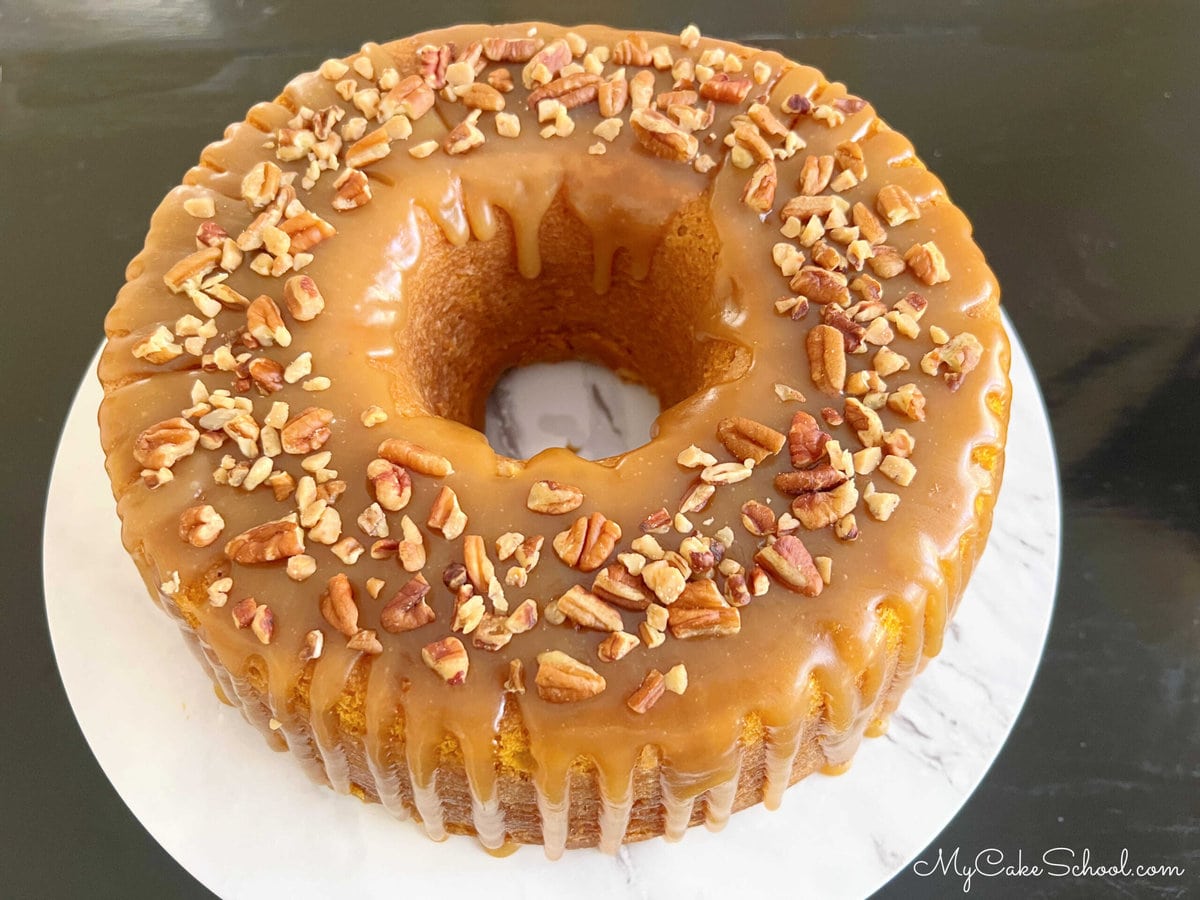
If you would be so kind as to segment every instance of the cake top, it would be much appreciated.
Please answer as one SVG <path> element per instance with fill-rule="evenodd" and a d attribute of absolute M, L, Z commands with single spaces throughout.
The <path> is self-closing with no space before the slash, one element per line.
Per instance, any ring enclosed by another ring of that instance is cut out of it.
<path fill-rule="evenodd" d="M 107 324 L 102 432 L 129 548 L 232 672 L 261 659 L 277 701 L 317 659 L 312 690 L 329 702 L 367 660 L 380 709 L 439 710 L 430 731 L 485 745 L 506 703 L 516 703 L 532 739 L 554 732 L 559 747 L 534 747 L 541 766 L 569 766 L 599 729 L 622 723 L 613 755 L 703 743 L 715 771 L 750 713 L 771 725 L 816 702 L 845 731 L 872 705 L 861 679 L 885 658 L 883 643 L 903 640 L 906 672 L 938 647 L 945 620 L 986 533 L 1007 423 L 1007 353 L 994 282 L 963 218 L 905 140 L 840 85 L 774 54 L 702 38 L 692 25 L 677 36 L 537 25 L 455 28 L 364 50 L 293 81 L 275 102 L 254 107 L 165 200 Z M 584 355 L 649 382 L 666 407 L 651 442 L 611 461 L 588 462 L 563 449 L 516 461 L 497 456 L 476 429 L 488 388 L 507 366 Z"/>

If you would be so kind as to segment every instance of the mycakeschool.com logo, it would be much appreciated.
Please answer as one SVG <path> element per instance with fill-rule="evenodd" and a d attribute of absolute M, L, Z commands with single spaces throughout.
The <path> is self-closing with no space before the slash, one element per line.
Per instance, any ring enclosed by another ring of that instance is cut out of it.
<path fill-rule="evenodd" d="M 1040 855 L 1027 854 L 1021 848 L 1012 853 L 997 848 L 986 848 L 974 853 L 956 847 L 952 849 L 938 848 L 935 857 L 928 854 L 912 863 L 912 870 L 918 877 L 953 878 L 960 879 L 963 893 L 969 893 L 977 879 L 995 879 L 1003 881 L 1011 879 L 1070 878 L 1132 879 L 1160 878 L 1169 882 L 1181 880 L 1187 871 L 1178 865 L 1134 863 L 1127 848 L 1108 858 L 1101 858 L 1088 848 L 1057 847 L 1044 850 Z"/>

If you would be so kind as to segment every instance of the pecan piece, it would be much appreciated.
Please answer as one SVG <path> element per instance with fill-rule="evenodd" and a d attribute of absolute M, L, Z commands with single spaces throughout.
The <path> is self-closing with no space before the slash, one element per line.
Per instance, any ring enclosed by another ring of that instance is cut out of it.
<path fill-rule="evenodd" d="M 653 61 L 653 55 L 644 36 L 636 32 L 631 32 L 613 47 L 611 55 L 612 62 L 618 66 L 635 66 L 639 67 L 650 66 Z"/>
<path fill-rule="evenodd" d="M 334 209 L 340 211 L 348 211 L 365 205 L 372 200 L 373 194 L 367 176 L 358 169 L 348 166 L 344 170 L 332 183 L 336 193 L 330 204 Z"/>
<path fill-rule="evenodd" d="M 473 647 L 490 652 L 497 652 L 502 649 L 511 641 L 513 634 L 508 630 L 505 617 L 490 613 L 486 613 L 471 634 Z"/>
<path fill-rule="evenodd" d="M 530 109 L 535 109 L 540 101 L 547 99 L 556 99 L 568 110 L 595 100 L 602 80 L 599 76 L 583 72 L 576 73 L 556 79 L 531 92 L 526 100 Z"/>
<path fill-rule="evenodd" d="M 598 85 L 597 96 L 600 114 L 606 118 L 618 117 L 622 112 L 627 102 L 629 94 L 629 84 L 625 78 L 615 78 Z"/>
<path fill-rule="evenodd" d="M 792 291 L 805 297 L 814 303 L 823 305 L 830 304 L 845 306 L 851 302 L 846 275 L 817 266 L 803 266 L 790 281 L 789 286 Z"/>
<path fill-rule="evenodd" d="M 584 628 L 600 631 L 614 632 L 622 630 L 623 622 L 620 613 L 612 606 L 596 595 L 578 585 L 574 585 L 556 600 L 558 610 L 574 623 Z"/>
<path fill-rule="evenodd" d="M 247 367 L 248 374 L 261 394 L 265 396 L 282 390 L 284 386 L 284 367 L 278 361 L 264 357 L 259 357 L 250 361 Z"/>
<path fill-rule="evenodd" d="M 777 177 L 775 164 L 773 160 L 767 160 L 758 165 L 746 184 L 742 196 L 742 201 L 753 209 L 761 213 L 768 213 L 773 206 L 777 183 Z"/>
<path fill-rule="evenodd" d="M 732 76 L 722 72 L 716 74 L 698 88 L 701 98 L 719 103 L 732 104 L 740 104 L 745 100 L 753 83 L 752 79 L 746 75 Z"/>
<path fill-rule="evenodd" d="M 198 250 L 176 263 L 164 274 L 163 281 L 172 293 L 181 293 L 190 287 L 197 287 L 204 278 L 216 268 L 222 257 L 224 251 L 218 246 Z"/>
<path fill-rule="evenodd" d="M 771 508 L 756 500 L 749 500 L 743 504 L 740 511 L 742 524 L 750 534 L 756 537 L 762 537 L 774 533 L 776 529 L 776 516 Z"/>
<path fill-rule="evenodd" d="M 146 468 L 156 470 L 171 467 L 180 460 L 189 456 L 193 453 L 200 436 L 198 431 L 188 420 L 181 417 L 175 417 L 155 424 L 142 431 L 135 440 L 133 454 L 136 461 Z"/>
<path fill-rule="evenodd" d="M 596 696 L 606 689 L 606 680 L 592 668 L 561 651 L 554 650 L 541 653 L 537 656 L 538 670 L 535 679 L 539 697 L 549 702 L 558 703 L 579 702 Z"/>
<path fill-rule="evenodd" d="M 411 478 L 406 470 L 402 467 L 382 458 L 377 458 L 368 464 L 366 474 L 374 496 L 380 507 L 390 512 L 400 511 L 407 505 L 411 497 Z"/>
<path fill-rule="evenodd" d="M 347 576 L 343 573 L 338 573 L 329 579 L 326 590 L 321 596 L 319 604 L 320 612 L 329 624 L 348 638 L 353 638 L 358 632 L 358 621 L 359 611 L 354 598 L 353 588 Z"/>
<path fill-rule="evenodd" d="M 641 643 L 639 638 L 632 634 L 617 630 L 605 638 L 597 647 L 597 654 L 603 662 L 616 662 L 623 658 Z"/>
<path fill-rule="evenodd" d="M 447 486 L 443 486 L 434 500 L 427 522 L 429 527 L 441 532 L 444 538 L 448 540 L 453 540 L 461 534 L 465 528 L 468 520 L 459 503 L 456 493 Z"/>
<path fill-rule="evenodd" d="M 478 109 L 493 112 L 501 111 L 505 108 L 506 102 L 502 93 L 493 85 L 480 82 L 475 82 L 465 86 L 459 95 L 460 101 L 469 109 Z"/>
<path fill-rule="evenodd" d="M 920 362 L 922 371 L 930 375 L 942 375 L 952 390 L 956 390 L 961 384 L 966 375 L 977 367 L 983 353 L 983 346 L 976 336 L 969 332 L 963 332 L 953 336 L 944 344 L 925 354 Z"/>
<path fill-rule="evenodd" d="M 944 256 L 933 241 L 912 245 L 904 255 L 904 261 L 918 278 L 928 285 L 932 285 L 949 280 L 950 276 Z"/>
<path fill-rule="evenodd" d="M 787 495 L 796 495 L 819 491 L 832 490 L 846 481 L 846 475 L 827 462 L 815 467 L 780 473 L 775 476 L 774 483 L 776 490 Z"/>
<path fill-rule="evenodd" d="M 371 655 L 378 655 L 383 652 L 383 648 L 374 630 L 362 629 L 348 639 L 347 648 Z"/>
<path fill-rule="evenodd" d="M 381 443 L 377 452 L 381 457 L 418 473 L 432 477 L 443 478 L 453 473 L 453 468 L 449 460 L 419 445 L 400 438 L 391 438 Z"/>
<path fill-rule="evenodd" d="M 436 619 L 436 613 L 425 601 L 431 587 L 424 577 L 418 574 L 403 586 L 383 608 L 380 614 L 380 623 L 384 630 L 390 633 L 398 633 L 414 630 L 432 622 Z"/>
<path fill-rule="evenodd" d="M 424 646 L 421 651 L 422 658 L 425 664 L 436 673 L 449 685 L 456 686 L 464 683 L 469 669 L 469 658 L 461 641 L 454 637 L 448 637 Z"/>
<path fill-rule="evenodd" d="M 527 88 L 533 88 L 533 84 L 545 84 L 554 79 L 564 67 L 570 63 L 573 57 L 569 46 L 564 39 L 556 39 L 540 49 L 529 59 L 522 72 L 523 82 Z"/>
<path fill-rule="evenodd" d="M 784 446 L 786 439 L 784 435 L 754 420 L 745 417 L 737 416 L 723 419 L 718 423 L 716 436 L 729 453 L 737 460 L 753 459 L 756 465 L 778 453 Z"/>
<path fill-rule="evenodd" d="M 312 453 L 320 449 L 331 436 L 330 424 L 334 417 L 332 411 L 318 407 L 309 407 L 291 418 L 280 431 L 281 444 L 285 453 L 300 455 Z"/>
<path fill-rule="evenodd" d="M 511 634 L 521 634 L 529 631 L 537 624 L 539 616 L 537 602 L 530 598 L 523 601 L 505 620 L 505 626 Z"/>
<path fill-rule="evenodd" d="M 612 553 L 621 535 L 621 529 L 617 523 L 607 519 L 602 513 L 596 512 L 590 516 L 577 519 L 570 528 L 556 535 L 553 545 L 556 552 L 565 564 L 584 572 L 590 572 L 600 567 Z"/>
<path fill-rule="evenodd" d="M 858 492 L 854 482 L 850 480 L 846 480 L 832 490 L 803 493 L 795 497 L 792 503 L 792 513 L 807 530 L 817 530 L 833 524 L 853 511 L 858 499 Z"/>
<path fill-rule="evenodd" d="M 628 571 L 625 566 L 619 563 L 614 563 L 607 566 L 595 576 L 591 590 L 602 599 L 623 608 L 635 611 L 645 610 L 650 603 L 650 597 L 642 580 Z"/>
<path fill-rule="evenodd" d="M 482 595 L 486 595 L 495 577 L 494 566 L 487 555 L 486 544 L 480 535 L 467 534 L 464 538 L 463 544 L 464 562 L 468 577 L 474 589 Z"/>
<path fill-rule="evenodd" d="M 550 515 L 558 515 L 573 511 L 583 503 L 584 493 L 575 486 L 550 480 L 540 480 L 531 485 L 527 500 L 527 508 L 535 512 Z"/>
<path fill-rule="evenodd" d="M 241 182 L 241 195 L 252 210 L 261 208 L 266 206 L 274 200 L 279 191 L 283 172 L 277 165 L 268 161 L 257 163 L 246 175 Z"/>
<path fill-rule="evenodd" d="M 803 468 L 817 462 L 826 455 L 825 445 L 830 439 L 830 435 L 822 430 L 814 417 L 802 410 L 794 414 L 788 435 L 788 444 L 791 463 L 794 468 Z"/>
<path fill-rule="evenodd" d="M 817 325 L 809 331 L 806 340 L 806 348 L 809 359 L 811 379 L 816 386 L 828 393 L 839 393 L 845 388 L 846 364 L 843 335 L 838 331 L 829 325 Z"/>
<path fill-rule="evenodd" d="M 775 580 L 790 591 L 811 597 L 817 597 L 823 589 L 824 583 L 810 554 L 800 539 L 790 535 L 780 536 L 773 544 L 761 549 L 755 556 L 755 561 Z"/>
<path fill-rule="evenodd" d="M 654 155 L 667 160 L 686 162 L 695 156 L 699 148 L 698 140 L 666 116 L 652 109 L 638 109 L 631 114 L 630 122 L 639 143 L 648 151 Z"/>
<path fill-rule="evenodd" d="M 875 205 L 879 213 L 892 227 L 920 218 L 920 212 L 919 208 L 909 192 L 899 185 L 889 184 L 881 188 L 876 197 Z"/>
<path fill-rule="evenodd" d="M 672 635 L 678 639 L 689 639 L 701 637 L 733 635 L 740 631 L 740 614 L 735 607 L 730 606 L 712 581 L 706 578 L 688 584 L 673 604 L 668 607 L 668 626 Z"/>
<path fill-rule="evenodd" d="M 200 548 L 207 547 L 214 543 L 225 525 L 224 520 L 210 504 L 191 506 L 181 514 L 179 526 L 180 538 L 195 547 Z"/>
<path fill-rule="evenodd" d="M 233 561 L 245 565 L 270 562 L 299 555 L 305 551 L 303 531 L 297 522 L 288 518 L 269 522 L 251 528 L 232 538 L 225 546 L 224 551 L 226 556 Z"/>
<path fill-rule="evenodd" d="M 543 44 L 540 39 L 527 37 L 514 39 L 498 38 L 485 38 L 482 42 L 483 55 L 491 62 L 528 62 Z"/>
<path fill-rule="evenodd" d="M 636 713 L 643 714 L 649 711 L 662 696 L 665 691 L 665 678 L 661 672 L 656 669 L 651 669 L 646 675 L 638 688 L 626 699 L 627 706 Z"/>

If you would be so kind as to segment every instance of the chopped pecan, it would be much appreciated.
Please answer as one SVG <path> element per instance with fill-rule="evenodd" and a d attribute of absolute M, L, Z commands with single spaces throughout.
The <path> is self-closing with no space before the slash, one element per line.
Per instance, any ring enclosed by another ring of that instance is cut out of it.
<path fill-rule="evenodd" d="M 833 173 L 834 163 L 834 157 L 827 155 L 810 155 L 804 160 L 799 180 L 799 189 L 802 195 L 813 196 L 818 195 L 827 188 Z"/>
<path fill-rule="evenodd" d="M 817 304 L 836 304 L 844 307 L 849 304 L 850 298 L 846 275 L 817 266 L 803 266 L 790 281 L 789 286 L 792 291 L 805 297 Z"/>
<path fill-rule="evenodd" d="M 538 103 L 545 99 L 557 99 L 565 108 L 571 109 L 596 100 L 602 79 L 598 76 L 584 72 L 577 72 L 570 75 L 556 79 L 531 92 L 526 100 L 530 109 L 536 108 Z"/>
<path fill-rule="evenodd" d="M 411 478 L 406 470 L 402 467 L 382 458 L 377 458 L 368 464 L 366 472 L 367 478 L 371 485 L 373 495 L 381 508 L 390 512 L 402 510 L 408 503 L 411 497 Z"/>
<path fill-rule="evenodd" d="M 229 559 L 244 565 L 271 562 L 302 554 L 305 548 L 303 532 L 298 523 L 289 518 L 268 522 L 251 528 L 234 537 L 225 545 L 224 552 Z"/>
<path fill-rule="evenodd" d="M 844 389 L 846 374 L 846 361 L 843 335 L 839 331 L 829 325 L 817 325 L 809 331 L 806 340 L 806 346 L 810 367 L 810 373 L 813 383 L 826 393 L 839 393 Z"/>
<path fill-rule="evenodd" d="M 653 61 L 653 56 L 645 37 L 639 33 L 632 32 L 614 46 L 611 55 L 612 62 L 618 66 L 635 66 L 639 67 L 650 66 Z"/>
<path fill-rule="evenodd" d="M 371 655 L 380 655 L 383 651 L 383 647 L 374 630 L 368 629 L 361 629 L 348 639 L 346 648 Z"/>
<path fill-rule="evenodd" d="M 890 279 L 902 273 L 906 267 L 906 260 L 895 247 L 885 244 L 874 247 L 873 255 L 867 262 L 876 276 L 883 279 Z"/>
<path fill-rule="evenodd" d="M 700 637 L 733 635 L 739 632 L 741 624 L 738 609 L 729 605 L 711 580 L 703 579 L 688 584 L 675 602 L 668 607 L 668 626 L 673 636 L 678 639 L 690 639 Z"/>
<path fill-rule="evenodd" d="M 899 185 L 889 184 L 881 188 L 876 197 L 875 206 L 879 213 L 892 227 L 920 218 L 920 212 L 919 208 L 909 192 Z"/>
<path fill-rule="evenodd" d="M 814 467 L 780 473 L 775 476 L 774 483 L 776 489 L 785 495 L 797 495 L 811 492 L 832 490 L 846 481 L 846 475 L 828 463 L 823 463 Z"/>
<path fill-rule="evenodd" d="M 642 611 L 650 604 L 650 597 L 642 580 L 629 572 L 625 566 L 620 563 L 614 563 L 605 567 L 595 576 L 592 586 L 592 591 L 601 598 L 623 608 L 635 611 Z"/>
<path fill-rule="evenodd" d="M 844 411 L 845 420 L 855 431 L 860 442 L 865 447 L 871 447 L 880 446 L 883 436 L 882 423 L 877 413 L 855 398 L 850 397 L 846 399 Z"/>
<path fill-rule="evenodd" d="M 684 162 L 692 159 L 698 151 L 699 144 L 697 139 L 663 114 L 651 109 L 637 109 L 631 114 L 630 121 L 637 139 L 644 148 L 656 156 L 668 160 Z"/>
<path fill-rule="evenodd" d="M 474 82 L 464 87 L 459 94 L 460 101 L 469 109 L 478 109 L 491 112 L 501 111 L 505 108 L 506 102 L 502 93 L 493 85 L 480 82 Z"/>
<path fill-rule="evenodd" d="M 752 594 L 748 587 L 745 575 L 739 572 L 728 576 L 725 585 L 725 597 L 731 606 L 740 607 L 748 605 L 752 599 Z"/>
<path fill-rule="evenodd" d="M 513 634 L 521 634 L 529 631 L 537 624 L 539 616 L 537 602 L 531 598 L 527 598 L 505 619 L 505 624 L 509 632 Z"/>
<path fill-rule="evenodd" d="M 310 211 L 305 210 L 283 221 L 278 227 L 291 238 L 290 248 L 292 253 L 300 253 L 309 251 L 318 244 L 336 234 L 336 229 L 328 222 Z"/>
<path fill-rule="evenodd" d="M 927 285 L 932 285 L 949 280 L 950 276 L 944 256 L 933 241 L 929 241 L 922 244 L 913 244 L 904 255 L 904 260 L 916 276 Z"/>
<path fill-rule="evenodd" d="M 524 84 L 528 88 L 532 88 L 534 84 L 545 84 L 554 79 L 564 67 L 570 64 L 573 57 L 569 46 L 564 39 L 556 39 L 547 44 L 539 50 L 529 59 L 522 72 Z"/>
<path fill-rule="evenodd" d="M 256 600 L 252 597 L 246 597 L 235 604 L 231 609 L 231 614 L 236 627 L 242 629 L 249 627 L 252 623 L 258 607 Z"/>
<path fill-rule="evenodd" d="M 306 662 L 320 658 L 323 652 L 324 638 L 323 632 L 317 629 L 308 632 L 305 636 L 305 644 L 300 655 L 302 661 Z"/>
<path fill-rule="evenodd" d="M 331 436 L 330 424 L 334 417 L 332 411 L 318 407 L 309 407 L 289 419 L 280 431 L 281 444 L 285 453 L 300 455 L 312 453 L 320 449 Z"/>
<path fill-rule="evenodd" d="M 516 549 L 513 554 L 519 566 L 531 572 L 536 566 L 540 558 L 540 551 L 544 542 L 544 537 L 540 535 L 534 535 L 526 538 Z"/>
<path fill-rule="evenodd" d="M 663 534 L 670 530 L 672 516 L 666 508 L 661 508 L 648 514 L 642 521 L 639 526 L 640 531 L 644 534 Z"/>
<path fill-rule="evenodd" d="M 264 604 L 257 607 L 254 613 L 250 626 L 252 631 L 262 644 L 266 645 L 270 644 L 274 634 L 275 623 L 273 613 L 269 606 Z"/>
<path fill-rule="evenodd" d="M 524 665 L 521 659 L 518 658 L 510 660 L 508 675 L 504 683 L 504 689 L 506 693 L 524 694 L 526 689 L 525 684 Z"/>
<path fill-rule="evenodd" d="M 418 574 L 403 586 L 383 608 L 380 614 L 380 625 L 391 634 L 414 630 L 432 622 L 436 619 L 436 613 L 425 601 L 431 587 L 424 577 Z"/>
<path fill-rule="evenodd" d="M 549 480 L 540 480 L 531 485 L 526 504 L 531 511 L 549 515 L 558 515 L 573 511 L 583 503 L 584 495 L 580 489 L 572 485 Z"/>
<path fill-rule="evenodd" d="M 780 537 L 772 544 L 759 550 L 754 560 L 787 590 L 811 597 L 819 596 L 825 585 L 810 554 L 800 539 L 789 534 Z"/>
<path fill-rule="evenodd" d="M 790 218 L 794 218 L 804 221 L 814 216 L 825 216 L 833 211 L 836 201 L 835 197 L 831 195 L 810 196 L 800 195 L 789 200 L 780 211 L 780 218 L 786 222 Z"/>
<path fill-rule="evenodd" d="M 982 358 L 983 346 L 976 336 L 969 332 L 963 332 L 953 336 L 944 344 L 925 354 L 921 361 L 921 371 L 933 376 L 942 375 L 952 390 L 956 390 L 961 384 L 966 375 L 974 369 Z"/>
<path fill-rule="evenodd" d="M 662 673 L 656 669 L 651 669 L 646 675 L 638 688 L 627 699 L 627 706 L 636 713 L 643 714 L 649 711 L 661 697 L 665 691 L 665 679 Z"/>
<path fill-rule="evenodd" d="M 771 508 L 756 500 L 750 500 L 741 505 L 741 520 L 743 525 L 750 534 L 756 537 L 762 537 L 774 533 L 776 526 L 776 516 Z"/>
<path fill-rule="evenodd" d="M 273 201 L 279 191 L 283 172 L 275 163 L 264 161 L 257 164 L 246 174 L 241 183 L 241 195 L 252 210 L 264 207 Z"/>
<path fill-rule="evenodd" d="M 629 84 L 625 78 L 614 78 L 597 85 L 597 96 L 600 114 L 607 118 L 618 117 L 622 112 L 627 102 L 629 94 Z"/>
<path fill-rule="evenodd" d="M 180 538 L 195 547 L 200 548 L 208 547 L 217 540 L 225 524 L 223 519 L 211 505 L 204 504 L 189 507 L 181 514 L 179 526 Z"/>
<path fill-rule="evenodd" d="M 679 512 L 685 514 L 703 511 L 708 505 L 715 494 L 715 486 L 698 478 L 689 484 L 680 501 Z M 645 528 L 641 529 L 646 533 L 665 533 L 670 528 L 671 520 L 669 513 L 666 523 L 651 530 Z M 644 520 L 643 526 L 647 525 Z"/>
<path fill-rule="evenodd" d="M 424 646 L 421 651 L 422 658 L 425 664 L 442 678 L 447 684 L 456 686 L 464 683 L 469 669 L 469 659 L 465 648 L 460 640 L 454 637 L 448 637 Z"/>
<path fill-rule="evenodd" d="M 600 567 L 611 554 L 621 536 L 620 526 L 596 511 L 589 517 L 581 517 L 568 529 L 558 534 L 553 543 L 556 552 L 565 564 L 584 572 L 590 572 Z"/>
<path fill-rule="evenodd" d="M 574 585 L 556 600 L 558 610 L 574 623 L 584 628 L 601 631 L 613 632 L 622 630 L 623 624 L 619 611 L 599 597 L 578 585 Z"/>
<path fill-rule="evenodd" d="M 443 148 L 448 155 L 459 155 L 467 152 L 483 144 L 486 140 L 482 131 L 476 126 L 482 111 L 478 108 L 471 112 L 449 132 L 442 144 Z"/>
<path fill-rule="evenodd" d="M 156 423 L 141 432 L 135 440 L 133 454 L 136 461 L 146 468 L 156 470 L 171 467 L 180 460 L 189 456 L 193 453 L 200 436 L 198 430 L 185 418 L 177 417 Z"/>
<path fill-rule="evenodd" d="M 925 417 L 925 411 L 926 399 L 918 387 L 912 382 L 899 387 L 888 395 L 887 404 L 888 408 L 905 416 L 913 421 L 923 421 Z"/>
<path fill-rule="evenodd" d="M 513 636 L 512 632 L 508 630 L 504 616 L 489 613 L 485 613 L 477 627 L 471 632 L 472 644 L 475 648 L 490 652 L 498 652 L 510 642 Z"/>
<path fill-rule="evenodd" d="M 453 474 L 453 467 L 448 459 L 412 442 L 398 438 L 391 438 L 381 443 L 377 452 L 381 457 L 418 473 L 432 477 L 443 478 Z"/>
<path fill-rule="evenodd" d="M 537 655 L 538 669 L 535 680 L 539 696 L 544 700 L 555 703 L 578 702 L 597 696 L 606 689 L 606 680 L 592 668 L 561 651 L 553 650 Z"/>
<path fill-rule="evenodd" d="M 329 624 L 349 639 L 358 633 L 358 621 L 359 611 L 355 601 L 353 588 L 347 576 L 343 573 L 338 573 L 330 578 L 319 602 L 320 612 Z"/>
<path fill-rule="evenodd" d="M 793 417 L 788 436 L 788 444 L 791 463 L 794 468 L 804 468 L 822 459 L 826 454 L 825 445 L 830 439 L 830 435 L 822 430 L 814 417 L 803 411 L 797 411 Z"/>
<path fill-rule="evenodd" d="M 761 213 L 768 213 L 773 206 L 777 183 L 777 177 L 775 164 L 773 160 L 767 160 L 758 165 L 747 182 L 742 195 L 742 201 L 753 209 Z"/>
<path fill-rule="evenodd" d="M 485 596 L 495 576 L 494 567 L 487 554 L 486 544 L 481 536 L 469 534 L 464 537 L 463 546 L 464 562 L 469 580 L 477 592 Z"/>
<path fill-rule="evenodd" d="M 607 636 L 597 647 L 597 654 L 603 662 L 616 662 L 623 658 L 641 643 L 637 636 L 623 631 L 616 631 Z"/>
<path fill-rule="evenodd" d="M 858 492 L 854 482 L 850 480 L 846 480 L 831 490 L 810 492 L 797 495 L 792 502 L 792 513 L 807 530 L 817 530 L 833 524 L 842 517 L 853 511 L 858 499 Z"/>
<path fill-rule="evenodd" d="M 264 357 L 259 357 L 250 361 L 247 367 L 248 374 L 259 391 L 265 396 L 282 390 L 284 386 L 284 367 L 278 361 Z"/>
<path fill-rule="evenodd" d="M 835 328 L 843 334 L 846 352 L 853 353 L 859 350 L 863 345 L 867 329 L 856 322 L 839 307 L 833 304 L 821 307 L 821 319 L 823 323 Z"/>
<path fill-rule="evenodd" d="M 786 442 L 786 436 L 754 420 L 745 417 L 737 416 L 723 419 L 718 423 L 716 436 L 729 453 L 737 460 L 752 459 L 757 465 L 779 452 Z"/>
<path fill-rule="evenodd" d="M 859 202 L 854 204 L 850 215 L 854 224 L 859 230 L 861 237 L 866 240 L 873 246 L 885 243 L 887 236 L 887 232 L 878 218 L 865 204 Z"/>
<path fill-rule="evenodd" d="M 699 91 L 701 98 L 719 103 L 738 104 L 743 103 L 753 84 L 752 78 L 744 75 L 732 76 L 722 72 L 715 74 L 700 86 Z"/>
<path fill-rule="evenodd" d="M 340 211 L 348 211 L 363 206 L 372 200 L 373 194 L 367 176 L 361 171 L 355 168 L 347 166 L 344 170 L 335 180 L 333 184 L 335 194 L 331 202 L 333 208 Z"/>
<path fill-rule="evenodd" d="M 482 54 L 491 62 L 528 62 L 542 45 L 541 39 L 528 37 L 513 39 L 491 37 L 482 39 Z"/>
<path fill-rule="evenodd" d="M 448 540 L 453 540 L 461 534 L 465 528 L 468 520 L 459 503 L 456 493 L 447 486 L 443 486 L 433 501 L 427 523 L 429 527 L 441 532 L 444 538 Z"/>

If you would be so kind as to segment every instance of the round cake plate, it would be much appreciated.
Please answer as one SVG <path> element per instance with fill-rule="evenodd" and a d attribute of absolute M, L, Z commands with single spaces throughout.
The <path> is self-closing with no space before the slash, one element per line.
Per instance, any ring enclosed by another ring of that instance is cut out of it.
<path fill-rule="evenodd" d="M 837 777 L 812 776 L 787 791 L 777 812 L 757 807 L 737 813 L 719 835 L 694 827 L 678 845 L 660 839 L 627 846 L 616 856 L 576 850 L 551 863 L 539 847 L 521 847 L 511 858 L 493 858 L 466 836 L 433 844 L 414 822 L 397 823 L 383 808 L 315 786 L 293 762 L 276 754 L 236 710 L 219 702 L 173 622 L 155 608 L 122 545 L 95 424 L 102 391 L 90 368 L 73 403 L 56 458 L 46 510 L 43 570 L 48 619 L 59 670 L 82 731 L 105 774 L 146 829 L 189 872 L 221 897 L 393 897 L 400 891 L 433 887 L 445 896 L 474 896 L 485 886 L 491 897 L 592 896 L 600 897 L 772 895 L 866 897 L 909 863 L 961 808 L 1002 747 L 1031 686 L 1049 626 L 1059 565 L 1061 512 L 1055 458 L 1047 418 L 1027 356 L 1014 336 L 1012 375 L 1014 385 L 1005 477 L 988 546 L 948 632 L 943 650 L 915 680 L 882 738 L 865 741 L 848 772 Z"/>

